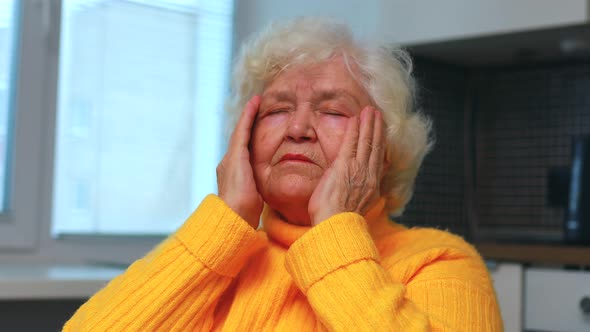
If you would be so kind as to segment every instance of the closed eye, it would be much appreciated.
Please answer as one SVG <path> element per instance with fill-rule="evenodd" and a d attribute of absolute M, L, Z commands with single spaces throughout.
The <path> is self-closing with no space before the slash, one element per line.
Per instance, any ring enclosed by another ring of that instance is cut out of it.
<path fill-rule="evenodd" d="M 322 114 L 330 116 L 334 116 L 341 117 L 347 116 L 344 113 L 332 110 L 325 110 L 327 111 L 323 111 Z"/>
<path fill-rule="evenodd" d="M 288 112 L 289 110 L 285 108 L 281 108 L 279 109 L 269 110 L 271 111 L 267 112 L 267 115 L 272 115 L 284 113 Z"/>

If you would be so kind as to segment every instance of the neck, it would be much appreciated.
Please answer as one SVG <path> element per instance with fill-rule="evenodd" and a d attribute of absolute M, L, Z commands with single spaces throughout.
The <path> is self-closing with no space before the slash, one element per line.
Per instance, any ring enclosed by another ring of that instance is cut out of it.
<path fill-rule="evenodd" d="M 282 219 L 288 223 L 295 225 L 302 226 L 311 226 L 311 220 L 308 213 L 307 209 L 307 205 L 303 206 L 292 206 L 292 205 L 288 208 L 276 209 L 271 207 L 280 217 Z"/>

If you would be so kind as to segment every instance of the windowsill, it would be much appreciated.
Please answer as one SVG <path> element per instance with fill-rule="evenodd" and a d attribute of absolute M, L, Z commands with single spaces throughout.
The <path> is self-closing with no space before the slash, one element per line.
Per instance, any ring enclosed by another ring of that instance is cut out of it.
<path fill-rule="evenodd" d="M 112 279 L 124 271 L 121 269 L 89 265 L 64 265 L 2 264 L 0 268 L 0 300 L 43 299 L 86 299 L 102 288 Z"/>

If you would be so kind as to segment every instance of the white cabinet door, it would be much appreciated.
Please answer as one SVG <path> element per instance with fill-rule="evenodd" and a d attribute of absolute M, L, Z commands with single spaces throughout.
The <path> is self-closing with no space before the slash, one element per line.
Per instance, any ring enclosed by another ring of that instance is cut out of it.
<path fill-rule="evenodd" d="M 589 0 L 569 0 L 565 1 L 553 0 L 446 0 L 442 1 L 430 0 L 302 0 L 295 1 L 280 0 L 237 0 L 235 4 L 234 29 L 236 46 L 240 45 L 247 36 L 259 31 L 271 22 L 303 16 L 331 17 L 349 25 L 355 34 L 367 38 L 406 45 L 520 31 L 588 23 L 589 15 Z"/>
<path fill-rule="evenodd" d="M 525 330 L 584 332 L 590 331 L 590 313 L 583 313 L 580 303 L 584 297 L 590 297 L 590 272 L 583 272 L 532 268 L 525 271 Z"/>
<path fill-rule="evenodd" d="M 523 289 L 523 267 L 519 264 L 503 263 L 496 265 L 489 270 L 493 281 L 501 311 L 502 316 L 504 323 L 504 330 L 507 332 L 522 332 L 522 311 L 523 303 L 522 299 Z"/>
<path fill-rule="evenodd" d="M 588 0 L 570 0 L 566 1 L 548 0 L 491 0 L 487 1 L 457 0 L 434 1 L 430 0 L 398 0 L 388 1 L 384 0 L 379 2 L 381 6 L 376 30 L 384 34 L 388 40 L 392 40 L 404 44 L 414 44 L 497 34 L 588 23 Z"/>

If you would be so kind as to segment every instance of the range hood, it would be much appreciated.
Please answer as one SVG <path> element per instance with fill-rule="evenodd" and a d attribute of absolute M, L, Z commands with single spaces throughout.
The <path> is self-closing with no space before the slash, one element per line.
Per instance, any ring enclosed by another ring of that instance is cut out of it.
<path fill-rule="evenodd" d="M 405 45 L 412 55 L 461 66 L 476 67 L 545 62 L 552 61 L 590 60 L 590 24 L 579 24 L 579 25 L 551 28 L 520 32 L 498 34 L 486 36 L 416 44 Z"/>

